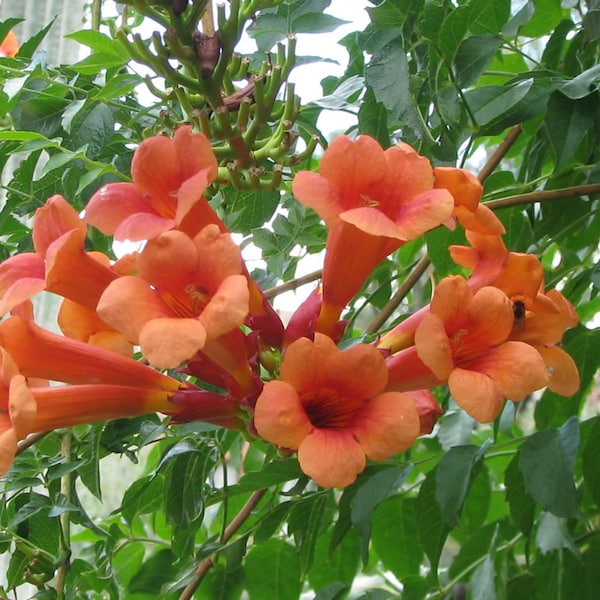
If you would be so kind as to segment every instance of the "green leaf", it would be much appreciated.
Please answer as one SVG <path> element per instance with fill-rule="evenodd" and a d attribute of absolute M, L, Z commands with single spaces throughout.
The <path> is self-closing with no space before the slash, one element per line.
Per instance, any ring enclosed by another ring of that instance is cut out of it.
<path fill-rule="evenodd" d="M 124 52 L 120 55 L 104 51 L 102 52 L 94 52 L 89 56 L 78 62 L 69 66 L 69 68 L 79 73 L 84 74 L 94 75 L 105 69 L 122 67 L 128 62 L 128 54 Z"/>
<path fill-rule="evenodd" d="M 71 123 L 71 135 L 69 143 L 73 150 L 86 147 L 86 154 L 90 159 L 94 159 L 98 157 L 110 139 L 114 131 L 115 121 L 112 110 L 107 106 L 103 104 L 94 104 L 77 113 Z"/>
<path fill-rule="evenodd" d="M 335 582 L 328 585 L 322 589 L 314 596 L 314 600 L 341 600 L 345 597 L 347 592 L 350 589 L 347 585 L 340 582 Z"/>
<path fill-rule="evenodd" d="M 133 542 L 121 546 L 112 556 L 112 569 L 120 585 L 125 588 L 127 588 L 133 576 L 141 570 L 144 561 L 145 553 L 144 543 L 139 542 Z"/>
<path fill-rule="evenodd" d="M 315 551 L 315 545 L 321 533 L 322 524 L 324 519 L 327 502 L 327 496 L 321 493 L 317 493 L 303 498 L 299 501 L 294 503 L 288 519 L 288 532 L 294 536 L 296 544 L 299 548 L 299 556 L 302 567 L 303 576 L 309 570 L 313 562 Z"/>
<path fill-rule="evenodd" d="M 422 121 L 410 90 L 410 77 L 405 49 L 404 49 L 401 37 L 389 43 L 373 55 L 365 70 L 366 83 L 373 90 L 376 101 L 380 103 L 398 120 L 406 122 L 408 126 L 415 130 L 422 130 Z"/>
<path fill-rule="evenodd" d="M 369 135 L 377 140 L 384 149 L 390 146 L 390 141 L 387 120 L 387 113 L 383 105 L 376 101 L 373 90 L 369 88 L 366 93 L 364 98 L 360 105 L 358 116 L 359 126 L 359 133 Z"/>
<path fill-rule="evenodd" d="M 303 475 L 299 467 L 297 460 L 293 459 L 271 461 L 262 470 L 250 472 L 244 475 L 236 485 L 229 488 L 227 495 L 248 493 L 260 489 L 283 483 L 295 479 L 297 479 Z"/>
<path fill-rule="evenodd" d="M 231 187 L 224 190 L 224 201 L 226 213 L 226 222 L 230 230 L 244 234 L 248 234 L 255 228 L 263 226 L 266 222 L 270 220 L 278 206 L 281 198 L 281 193 L 277 191 L 244 192 Z"/>
<path fill-rule="evenodd" d="M 560 86 L 560 91 L 567 97 L 575 100 L 583 98 L 597 91 L 598 87 L 597 85 L 600 81 L 600 65 L 596 65 L 587 69 L 568 82 Z"/>
<path fill-rule="evenodd" d="M 567 527 L 566 520 L 548 512 L 546 512 L 541 515 L 536 536 L 536 546 L 544 553 L 565 548 L 578 555 L 578 551 L 576 546 L 568 531 Z"/>
<path fill-rule="evenodd" d="M 407 467 L 397 467 L 387 468 L 374 474 L 360 487 L 351 502 L 351 519 L 361 540 L 361 552 L 364 564 L 368 563 L 368 555 L 371 532 L 373 511 L 380 502 L 397 493 L 412 470 L 412 464 Z"/>
<path fill-rule="evenodd" d="M 573 478 L 573 467 L 579 442 L 579 427 L 577 418 L 572 417 L 559 429 L 553 429 L 540 431 L 530 436 L 522 445 L 519 455 L 519 467 L 523 476 L 527 492 L 546 510 L 560 517 L 580 517 L 577 500 L 577 494 Z"/>
<path fill-rule="evenodd" d="M 335 583 L 342 583 L 348 586 L 352 585 L 360 566 L 360 551 L 358 538 L 354 530 L 350 530 L 341 542 L 332 552 L 329 548 L 331 542 L 328 535 L 320 535 L 315 548 L 315 559 L 308 574 L 308 578 L 313 589 L 321 590 Z"/>
<path fill-rule="evenodd" d="M 521 532 L 528 536 L 530 535 L 534 520 L 535 510 L 535 502 L 531 495 L 527 493 L 524 480 L 523 475 L 519 467 L 519 454 L 516 454 L 511 461 L 505 472 L 505 477 L 506 499 L 509 505 L 512 519 L 515 524 Z"/>
<path fill-rule="evenodd" d="M 469 588 L 473 598 L 477 598 L 479 600 L 496 600 L 495 581 L 495 575 L 494 562 L 491 556 L 487 556 L 481 564 L 477 567 L 469 584 Z"/>
<path fill-rule="evenodd" d="M 477 124 L 483 134 L 496 135 L 506 128 L 536 116 L 544 111 L 550 90 L 529 78 L 510 85 L 502 86 L 484 86 L 471 89 L 465 92 L 465 97 Z"/>
<path fill-rule="evenodd" d="M 497 529 L 497 523 L 491 523 L 481 528 L 473 530 L 469 530 L 470 535 L 466 539 L 460 546 L 457 553 L 453 558 L 449 570 L 450 577 L 454 579 L 462 575 L 462 581 L 466 581 L 466 572 L 483 557 L 487 555 Z"/>
<path fill-rule="evenodd" d="M 170 549 L 161 549 L 153 555 L 145 559 L 140 568 L 132 577 L 127 588 L 128 594 L 141 593 L 149 593 L 154 595 L 154 597 L 160 597 L 160 590 L 162 586 L 172 580 L 176 573 L 175 561 L 176 557 Z"/>
<path fill-rule="evenodd" d="M 553 93 L 550 98 L 545 121 L 549 137 L 553 147 L 556 158 L 556 169 L 561 170 L 574 157 L 582 142 L 593 126 L 595 107 L 585 101 L 570 100 L 560 93 Z"/>
<path fill-rule="evenodd" d="M 112 54 L 117 58 L 121 58 L 126 51 L 122 43 L 118 40 L 112 38 L 101 32 L 91 29 L 85 29 L 66 34 L 65 38 L 71 39 L 85 46 L 87 46 L 92 50 L 98 52 L 103 52 L 108 54 Z"/>
<path fill-rule="evenodd" d="M 374 512 L 373 517 L 372 543 L 374 549 L 386 569 L 391 571 L 401 582 L 406 577 L 419 574 L 424 552 L 418 542 L 418 533 L 415 518 L 415 507 L 416 499 L 402 496 L 395 496 L 382 501 Z"/>
<path fill-rule="evenodd" d="M 438 466 L 428 473 L 420 488 L 415 507 L 415 514 L 417 526 L 422 545 L 431 565 L 431 577 L 437 582 L 437 570 L 442 550 L 450 529 L 443 518 L 436 496 L 436 480 Z"/>
<path fill-rule="evenodd" d="M 537 38 L 551 32 L 562 19 L 568 17 L 568 11 L 563 9 L 560 2 L 556 0 L 535 0 L 535 13 L 529 22 L 520 30 L 520 34 L 526 36 L 533 38 Z"/>
<path fill-rule="evenodd" d="M 245 564 L 246 586 L 250 600 L 280 600 L 284 598 L 298 598 L 302 589 L 301 576 L 301 567 L 293 547 L 282 540 L 273 539 L 259 546 L 254 546 L 247 555 Z"/>
<path fill-rule="evenodd" d="M 451 527 L 458 525 L 460 512 L 464 503 L 469 486 L 472 480 L 477 473 L 480 466 L 481 457 L 485 449 L 474 445 L 452 447 L 441 459 L 436 470 L 436 491 L 435 496 L 440 508 L 441 514 L 446 524 Z"/>
<path fill-rule="evenodd" d="M 582 470 L 586 484 L 596 505 L 600 507 L 600 478 L 598 475 L 600 472 L 600 417 L 595 417 L 591 426 L 584 446 L 582 452 Z"/>
<path fill-rule="evenodd" d="M 179 455 L 172 460 L 166 474 L 165 484 L 165 510 L 167 522 L 178 528 L 189 528 L 194 529 L 200 525 L 199 521 L 204 513 L 204 483 L 211 468 L 215 464 L 211 449 Z"/>
<path fill-rule="evenodd" d="M 456 72 L 456 78 L 459 86 L 463 87 L 467 87 L 474 83 L 484 71 L 501 44 L 501 39 L 495 35 L 488 34 L 488 35 L 475 36 L 467 38 L 463 41 L 458 49 L 454 62 L 454 68 Z"/>

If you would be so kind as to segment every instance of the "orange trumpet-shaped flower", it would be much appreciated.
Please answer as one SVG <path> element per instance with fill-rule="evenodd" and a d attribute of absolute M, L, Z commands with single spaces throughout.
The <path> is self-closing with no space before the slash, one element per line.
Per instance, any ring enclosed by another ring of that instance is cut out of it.
<path fill-rule="evenodd" d="M 9 353 L 0 347 L 0 475 L 6 473 L 14 459 L 17 441 L 32 433 L 113 419 L 158 412 L 173 416 L 178 421 L 201 420 L 221 426 L 239 428 L 241 423 L 237 415 L 239 406 L 229 398 L 201 390 L 189 389 L 171 390 L 112 384 L 90 384 L 67 386 L 35 387 L 21 374 Z"/>
<path fill-rule="evenodd" d="M 192 237 L 206 224 L 216 224 L 224 231 L 225 227 L 203 196 L 207 186 L 216 178 L 218 165 L 209 139 L 201 133 L 192 133 L 192 126 L 183 126 L 176 130 L 173 139 L 163 136 L 155 136 L 144 140 L 134 154 L 131 169 L 133 183 L 111 183 L 104 186 L 92 196 L 85 210 L 85 220 L 107 235 L 113 235 L 116 240 L 138 241 L 151 239 L 166 231 L 175 228 L 185 231 Z"/>
<path fill-rule="evenodd" d="M 518 299 L 513 305 L 515 320 L 510 339 L 528 343 L 538 351 L 544 360 L 549 372 L 548 389 L 565 396 L 570 396 L 578 390 L 580 381 L 578 369 L 576 364 L 570 355 L 558 346 L 566 330 L 576 326 L 578 322 L 578 315 L 569 301 L 558 290 L 551 290 L 545 294 L 539 293 L 535 303 L 528 305 Z"/>
<path fill-rule="evenodd" d="M 403 391 L 422 388 L 446 382 L 457 404 L 479 422 L 491 422 L 501 411 L 504 397 L 517 401 L 548 383 L 548 377 L 543 359 L 535 349 L 526 343 L 509 340 L 514 320 L 512 303 L 502 291 L 493 287 L 485 287 L 473 293 L 462 276 L 447 277 L 438 284 L 429 311 L 423 315 L 415 334 L 415 346 L 392 356 L 387 361 L 389 376 L 389 388 Z"/>
<path fill-rule="evenodd" d="M 0 346 L 10 354 L 20 373 L 27 377 L 58 381 L 74 384 L 85 384 L 96 383 L 131 386 L 169 391 L 175 391 L 186 385 L 130 358 L 106 349 L 50 332 L 32 322 L 14 316 L 0 322 Z"/>
<path fill-rule="evenodd" d="M 279 380 L 267 382 L 255 405 L 254 421 L 258 434 L 266 440 L 281 447 L 297 451 L 301 469 L 323 487 L 343 487 L 351 484 L 365 467 L 366 457 L 376 460 L 382 460 L 405 450 L 413 444 L 420 431 L 420 423 L 414 400 L 403 394 L 394 392 L 382 393 L 388 379 L 384 359 L 374 347 L 361 344 L 341 352 L 327 336 L 317 333 L 313 342 L 304 337 L 295 341 L 287 348 L 282 362 Z"/>
<path fill-rule="evenodd" d="M 63 197 L 57 195 L 48 199 L 44 206 L 37 209 L 34 217 L 32 235 L 35 252 L 18 254 L 0 264 L 0 314 L 4 314 L 42 290 L 46 290 L 61 295 L 90 308 L 94 309 L 101 294 L 109 283 L 118 276 L 110 267 L 108 258 L 100 253 L 86 253 L 84 247 L 86 232 L 86 226 L 73 207 L 69 205 Z"/>
<path fill-rule="evenodd" d="M 434 176 L 430 162 L 404 143 L 385 150 L 370 136 L 359 136 L 355 141 L 342 135 L 334 140 L 325 152 L 320 164 L 320 173 L 301 171 L 295 176 L 292 187 L 295 197 L 304 205 L 314 209 L 325 221 L 330 230 L 323 272 L 323 303 L 316 330 L 331 335 L 342 309 L 357 291 L 376 265 L 404 243 L 445 222 L 451 217 L 455 201 L 448 190 L 434 188 Z"/>
<path fill-rule="evenodd" d="M 19 43 L 17 38 L 13 31 L 9 31 L 5 37 L 2 41 L 0 45 L 0 56 L 9 57 L 14 57 L 18 53 L 19 49 Z"/>
<path fill-rule="evenodd" d="M 228 234 L 222 234 L 217 225 L 207 225 L 193 240 L 181 231 L 169 231 L 148 242 L 138 260 L 139 276 L 124 276 L 110 284 L 100 299 L 97 310 L 101 318 L 126 336 L 132 342 L 140 345 L 143 353 L 150 363 L 159 368 L 172 368 L 191 358 L 206 345 L 207 340 L 214 340 L 238 328 L 244 321 L 248 312 L 249 293 L 246 279 L 242 272 L 241 254 Z"/>

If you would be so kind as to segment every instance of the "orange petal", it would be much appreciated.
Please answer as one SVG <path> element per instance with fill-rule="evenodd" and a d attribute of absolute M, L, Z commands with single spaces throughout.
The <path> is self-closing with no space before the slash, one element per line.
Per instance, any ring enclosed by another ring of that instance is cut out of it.
<path fill-rule="evenodd" d="M 34 430 L 34 425 L 37 413 L 37 404 L 34 396 L 28 387 L 26 379 L 23 375 L 15 375 L 10 382 L 10 391 L 9 410 L 11 419 L 17 439 L 23 439 Z"/>
<path fill-rule="evenodd" d="M 543 387 L 549 382 L 545 364 L 541 356 L 533 347 L 521 342 L 509 341 L 489 350 L 484 354 L 462 363 L 461 367 L 482 373 L 493 379 L 506 397 L 514 401 L 519 401 L 534 391 Z"/>
<path fill-rule="evenodd" d="M 438 316 L 431 313 L 425 313 L 415 332 L 415 343 L 418 356 L 423 362 L 433 373 L 438 380 L 442 381 L 446 381 L 454 365 L 451 346 L 442 320 Z M 407 373 L 409 379 L 411 374 Z"/>
<path fill-rule="evenodd" d="M 199 132 L 194 133 L 192 127 L 188 125 L 184 125 L 176 130 L 173 140 L 174 145 L 180 164 L 180 170 L 182 181 L 187 181 L 200 171 L 205 170 L 209 182 L 211 182 L 216 178 L 218 170 L 218 163 L 213 150 L 211 142 L 205 135 Z"/>
<path fill-rule="evenodd" d="M 447 190 L 431 189 L 416 195 L 409 201 L 402 205 L 394 220 L 398 227 L 400 236 L 406 240 L 411 240 L 440 225 L 452 216 L 454 207 L 453 198 Z"/>
<path fill-rule="evenodd" d="M 483 186 L 477 177 L 468 171 L 460 168 L 442 166 L 433 168 L 434 182 L 434 187 L 447 189 L 452 195 L 457 206 L 463 206 L 471 212 L 475 211 L 479 203 L 483 190 Z"/>
<path fill-rule="evenodd" d="M 114 235 L 121 223 L 132 215 L 149 211 L 149 203 L 148 196 L 141 191 L 135 184 L 126 182 L 114 182 L 101 187 L 91 198 L 85 208 L 85 221 L 107 235 Z"/>
<path fill-rule="evenodd" d="M 462 340 L 470 348 L 476 346 L 484 348 L 504 342 L 509 336 L 512 330 L 514 322 L 514 315 L 512 303 L 502 291 L 494 287 L 487 286 L 478 290 L 466 307 L 466 323 L 467 333 Z"/>
<path fill-rule="evenodd" d="M 504 397 L 498 385 L 488 375 L 478 372 L 460 368 L 455 368 L 450 375 L 448 381 L 449 389 L 457 404 L 476 420 L 481 423 L 487 423 L 492 421 L 501 413 Z"/>
<path fill-rule="evenodd" d="M 184 219 L 191 211 L 195 204 L 201 202 L 205 203 L 207 202 L 203 195 L 210 182 L 209 177 L 210 169 L 206 168 L 196 173 L 191 177 L 182 183 L 177 195 L 177 205 L 175 219 L 176 224 L 181 224 Z"/>
<path fill-rule="evenodd" d="M 339 350 L 330 338 L 322 334 L 317 333 L 313 342 L 303 337 L 292 343 L 286 350 L 280 371 L 281 379 L 289 383 L 300 392 L 308 390 L 317 390 L 324 387 L 328 388 L 335 387 L 341 395 L 350 395 L 355 398 L 368 398 L 379 393 L 387 383 L 387 371 L 385 362 L 379 351 L 370 345 L 358 344 L 345 351 Z"/>
<path fill-rule="evenodd" d="M 144 280 L 135 276 L 125 276 L 117 279 L 110 284 L 100 298 L 96 310 L 101 319 L 118 331 L 124 334 L 126 338 L 134 344 L 138 343 L 141 329 L 149 320 L 161 317 L 168 317 L 172 316 L 168 308 Z"/>
<path fill-rule="evenodd" d="M 432 301 L 430 311 L 441 319 L 449 331 L 453 331 L 457 323 L 462 323 L 464 316 L 465 310 L 472 298 L 472 293 L 463 277 L 457 276 L 449 276 L 441 280 L 436 287 Z"/>
<path fill-rule="evenodd" d="M 306 414 L 295 388 L 284 381 L 271 381 L 266 383 L 256 403 L 254 414 L 254 422 L 259 435 L 264 439 L 280 447 L 296 450 L 304 438 L 312 431 L 313 427 Z"/>
<path fill-rule="evenodd" d="M 2 41 L 0 45 L 0 56 L 10 57 L 14 57 L 18 53 L 19 49 L 19 43 L 17 38 L 13 31 L 9 31 L 5 37 Z"/>
<path fill-rule="evenodd" d="M 243 275 L 231 275 L 224 280 L 216 293 L 209 301 L 198 318 L 205 327 L 206 333 L 209 338 L 216 338 L 242 325 L 248 313 L 249 295 L 247 280 Z"/>
<path fill-rule="evenodd" d="M 365 454 L 363 449 L 350 432 L 324 429 L 315 429 L 301 441 L 298 451 L 298 458 L 302 471 L 308 475 L 319 485 L 327 488 L 347 486 L 354 482 L 358 474 L 363 471 L 366 463 Z"/>
<path fill-rule="evenodd" d="M 374 187 L 383 182 L 387 171 L 386 157 L 382 148 L 375 139 L 365 135 L 359 136 L 354 140 L 342 135 L 334 139 L 326 150 L 320 162 L 320 172 L 340 194 L 340 202 L 344 211 L 365 204 L 362 195 L 370 196 Z M 372 199 L 378 201 L 379 197 Z"/>
<path fill-rule="evenodd" d="M 70 230 L 77 229 L 83 240 L 87 232 L 87 228 L 85 223 L 79 216 L 76 210 L 60 195 L 55 195 L 48 199 L 44 205 L 36 210 L 33 223 L 32 236 L 34 247 L 41 256 L 45 256 L 48 246 L 62 235 Z"/>
<path fill-rule="evenodd" d="M 406 450 L 414 443 L 420 432 L 420 420 L 413 399 L 407 395 L 395 392 L 387 392 L 373 398 L 365 404 L 363 408 L 358 410 L 351 428 L 368 458 L 375 460 L 383 460 Z"/>
<path fill-rule="evenodd" d="M 206 339 L 206 331 L 202 323 L 196 319 L 180 318 L 157 318 L 149 321 L 142 327 L 139 337 L 139 343 L 144 355 L 152 365 L 159 369 L 166 369 L 176 367 L 186 360 L 190 359 L 204 346 Z"/>
<path fill-rule="evenodd" d="M 578 368 L 575 362 L 569 354 L 559 347 L 553 346 L 547 347 L 543 346 L 535 347 L 541 355 L 550 371 L 548 386 L 550 390 L 564 396 L 571 396 L 579 390 L 580 382 Z"/>
<path fill-rule="evenodd" d="M 465 230 L 469 230 L 488 235 L 500 235 L 505 233 L 506 231 L 502 223 L 492 210 L 483 204 L 481 204 L 472 212 L 460 206 L 455 208 L 455 214 L 459 222 Z"/>
<path fill-rule="evenodd" d="M 295 176 L 292 183 L 292 191 L 295 198 L 305 206 L 314 210 L 325 222 L 330 227 L 334 225 L 337 221 L 339 214 L 343 209 L 340 199 L 339 193 L 326 178 L 317 173 L 306 171 L 300 171 Z"/>
<path fill-rule="evenodd" d="M 17 438 L 14 429 L 11 424 L 8 415 L 0 417 L 0 476 L 5 475 L 11 467 L 17 452 Z"/>

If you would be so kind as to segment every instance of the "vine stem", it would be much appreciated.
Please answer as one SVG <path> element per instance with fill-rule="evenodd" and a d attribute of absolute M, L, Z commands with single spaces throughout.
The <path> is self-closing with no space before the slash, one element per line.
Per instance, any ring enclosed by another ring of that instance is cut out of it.
<path fill-rule="evenodd" d="M 265 297 L 269 299 L 288 291 L 294 290 L 303 285 L 319 279 L 322 275 L 322 269 L 313 272 L 286 282 L 282 284 L 268 289 L 263 292 Z"/>
<path fill-rule="evenodd" d="M 70 532 L 71 528 L 70 515 L 70 511 L 65 511 L 60 515 L 59 519 L 61 531 L 61 542 L 63 559 L 58 567 L 56 574 L 55 587 L 59 599 L 64 597 L 64 591 L 66 579 L 69 570 L 70 562 Z M 71 462 L 72 454 L 72 435 L 69 431 L 61 435 L 61 453 L 64 459 L 67 464 Z M 71 498 L 72 473 L 65 473 L 60 480 L 60 492 L 69 502 Z"/>
<path fill-rule="evenodd" d="M 574 186 L 552 190 L 544 190 L 515 195 L 488 201 L 484 204 L 494 211 L 505 208 L 526 204 L 530 204 L 538 202 L 544 202 L 600 193 L 600 184 L 586 184 L 588 185 Z"/>
<path fill-rule="evenodd" d="M 52 431 L 45 431 L 43 432 L 35 433 L 31 434 L 24 439 L 17 443 L 17 448 L 16 455 L 18 455 L 30 447 L 50 433 Z"/>
<path fill-rule="evenodd" d="M 478 175 L 479 180 L 482 182 L 491 174 L 518 138 L 522 131 L 521 125 L 517 124 L 511 128 L 504 139 L 492 154 Z"/>
<path fill-rule="evenodd" d="M 265 494 L 268 489 L 260 489 L 253 492 L 247 501 L 223 532 L 219 541 L 223 545 L 231 539 L 231 538 L 249 517 L 257 505 Z M 179 600 L 191 600 L 193 595 L 208 572 L 215 564 L 216 553 L 202 560 L 196 568 L 194 580 L 186 586 L 179 597 Z"/>
<path fill-rule="evenodd" d="M 102 0 L 93 0 L 91 4 L 91 29 L 96 31 L 100 30 L 102 10 Z"/>
<path fill-rule="evenodd" d="M 206 7 L 202 15 L 201 20 L 203 33 L 208 36 L 212 36 L 215 35 L 215 31 L 214 22 L 212 0 L 208 0 Z"/>

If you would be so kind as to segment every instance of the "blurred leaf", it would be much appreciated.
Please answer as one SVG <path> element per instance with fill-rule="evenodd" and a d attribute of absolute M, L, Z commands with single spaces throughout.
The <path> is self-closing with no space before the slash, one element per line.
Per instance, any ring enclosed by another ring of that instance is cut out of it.
<path fill-rule="evenodd" d="M 576 545 L 568 532 L 565 519 L 556 516 L 545 511 L 540 517 L 536 537 L 536 546 L 544 553 L 565 548 L 577 555 L 578 553 Z"/>
<path fill-rule="evenodd" d="M 436 583 L 438 577 L 437 572 L 440 556 L 450 529 L 443 518 L 436 496 L 437 483 L 436 482 L 438 466 L 428 473 L 420 488 L 415 506 L 415 516 L 420 539 L 425 552 L 431 564 L 431 576 Z"/>
<path fill-rule="evenodd" d="M 301 577 L 301 567 L 293 547 L 282 540 L 272 539 L 259 546 L 251 548 L 246 558 L 245 566 L 246 580 L 246 588 L 251 600 L 279 600 L 283 598 L 297 598 L 300 594 L 302 588 Z"/>
<path fill-rule="evenodd" d="M 446 524 L 451 527 L 458 525 L 460 512 L 466 497 L 469 486 L 481 466 L 480 461 L 485 448 L 473 445 L 452 447 L 441 459 L 436 470 L 436 489 L 435 496 L 440 508 L 441 514 Z"/>
<path fill-rule="evenodd" d="M 369 477 L 365 483 L 360 486 L 351 502 L 352 511 L 351 518 L 361 540 L 361 553 L 364 564 L 368 563 L 368 555 L 371 532 L 373 511 L 380 502 L 397 493 L 412 470 L 412 464 L 407 467 L 395 467 L 387 468 Z"/>
<path fill-rule="evenodd" d="M 158 595 L 163 584 L 171 580 L 176 573 L 175 564 L 176 557 L 170 549 L 162 549 L 143 561 L 140 569 L 132 577 L 127 588 L 128 594 L 143 593 L 148 593 Z"/>
<path fill-rule="evenodd" d="M 519 466 L 519 454 L 516 454 L 511 461 L 505 473 L 505 477 L 506 499 L 510 507 L 511 518 L 520 531 L 527 536 L 530 535 L 534 520 L 535 508 L 535 502 L 531 495 L 527 492 L 523 475 Z"/>
<path fill-rule="evenodd" d="M 527 492 L 546 510 L 559 517 L 576 517 L 580 516 L 577 499 L 577 495 L 573 479 L 573 467 L 579 443 L 579 427 L 577 418 L 572 417 L 559 429 L 553 429 L 540 431 L 528 437 L 521 447 L 519 457 L 519 467 L 523 476 Z"/>
<path fill-rule="evenodd" d="M 592 424 L 586 441 L 582 451 L 582 469 L 586 484 L 596 505 L 600 507 L 600 478 L 598 475 L 600 472 L 600 417 L 597 417 L 592 420 Z"/>
<path fill-rule="evenodd" d="M 372 544 L 375 551 L 386 569 L 390 570 L 400 580 L 404 582 L 405 577 L 419 574 L 421 564 L 423 557 L 423 551 L 418 540 L 418 534 L 415 519 L 415 499 L 402 496 L 394 496 L 381 502 L 373 514 Z"/>

